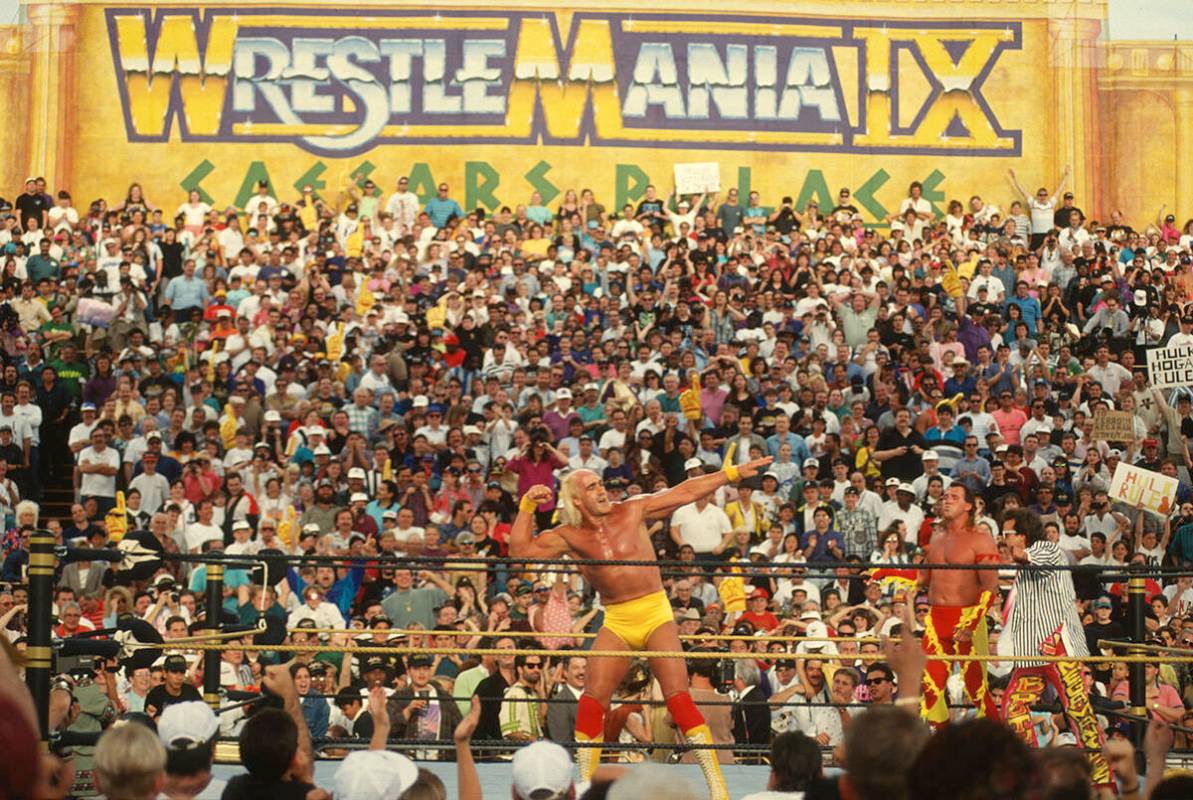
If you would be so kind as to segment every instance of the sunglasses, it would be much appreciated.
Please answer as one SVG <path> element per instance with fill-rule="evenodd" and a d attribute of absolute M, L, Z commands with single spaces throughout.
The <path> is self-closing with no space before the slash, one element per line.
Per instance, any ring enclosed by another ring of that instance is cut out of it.
<path fill-rule="evenodd" d="M 526 663 L 523 668 L 530 669 L 542 669 L 542 663 Z"/>
<path fill-rule="evenodd" d="M 889 682 L 889 680 L 885 678 L 875 678 L 871 679 L 867 679 L 865 682 L 867 686 L 877 685 Z"/>

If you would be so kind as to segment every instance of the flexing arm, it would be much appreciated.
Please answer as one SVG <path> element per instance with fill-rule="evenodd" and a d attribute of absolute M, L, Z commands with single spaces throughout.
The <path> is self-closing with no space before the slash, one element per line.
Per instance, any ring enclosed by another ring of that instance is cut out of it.
<path fill-rule="evenodd" d="M 540 485 L 529 488 L 520 503 L 518 512 L 512 527 L 509 540 L 509 555 L 516 558 L 551 559 L 560 557 L 570 551 L 567 542 L 553 530 L 545 531 L 535 536 L 534 512 L 538 505 L 550 501 L 553 493 L 550 488 Z"/>

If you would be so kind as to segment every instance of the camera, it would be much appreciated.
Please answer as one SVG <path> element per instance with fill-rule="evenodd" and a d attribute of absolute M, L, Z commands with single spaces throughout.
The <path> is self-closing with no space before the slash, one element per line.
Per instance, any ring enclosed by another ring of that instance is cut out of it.
<path fill-rule="evenodd" d="M 735 661 L 732 659 L 723 659 L 718 662 L 718 681 L 717 679 L 718 690 L 722 693 L 727 693 L 734 688 L 736 678 L 735 671 Z"/>

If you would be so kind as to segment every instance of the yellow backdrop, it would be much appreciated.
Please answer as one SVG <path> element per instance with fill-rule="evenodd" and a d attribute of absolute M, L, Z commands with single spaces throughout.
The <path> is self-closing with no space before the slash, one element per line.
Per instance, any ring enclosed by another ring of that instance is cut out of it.
<path fill-rule="evenodd" d="M 1191 215 L 1193 168 L 1190 137 L 1175 136 L 1193 121 L 1193 50 L 1183 43 L 1099 42 L 1106 7 L 1102 0 L 721 3 L 714 14 L 671 0 L 643 9 L 594 5 L 563 13 L 538 0 L 436 6 L 359 2 L 348 8 L 321 3 L 252 4 L 84 3 L 28 4 L 29 27 L 12 29 L 0 66 L 0 95 L 9 107 L 28 107 L 30 125 L 0 132 L 0 173 L 6 187 L 17 187 L 27 174 L 46 175 L 51 189 L 68 188 L 79 205 L 138 180 L 153 203 L 172 210 L 195 187 L 217 205 L 241 205 L 257 179 L 268 179 L 283 200 L 307 183 L 328 194 L 368 175 L 388 192 L 399 175 L 411 175 L 414 190 L 426 196 L 442 181 L 466 207 L 524 203 L 535 189 L 552 205 L 564 189 L 590 187 L 607 204 L 635 199 L 650 182 L 669 192 L 675 163 L 717 162 L 723 184 L 758 189 L 767 205 L 785 195 L 831 202 L 840 187 L 850 187 L 869 222 L 880 222 L 918 179 L 936 206 L 977 193 L 1004 207 L 1014 198 L 1006 170 L 1015 168 L 1025 188 L 1054 187 L 1068 164 L 1079 206 L 1100 216 L 1120 207 L 1135 224 L 1153 220 L 1160 205 Z"/>

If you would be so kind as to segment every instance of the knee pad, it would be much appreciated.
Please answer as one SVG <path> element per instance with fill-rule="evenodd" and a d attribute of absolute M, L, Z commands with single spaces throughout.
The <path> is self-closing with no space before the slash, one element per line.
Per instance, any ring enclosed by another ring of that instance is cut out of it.
<path fill-rule="evenodd" d="M 666 706 L 680 731 L 686 732 L 705 724 L 705 720 L 695 705 L 688 691 L 682 691 L 666 699 Z"/>
<path fill-rule="evenodd" d="M 599 702 L 587 694 L 582 694 L 578 701 L 575 729 L 577 733 L 582 734 L 591 740 L 601 737 L 604 731 L 604 719 L 606 710 Z"/>

